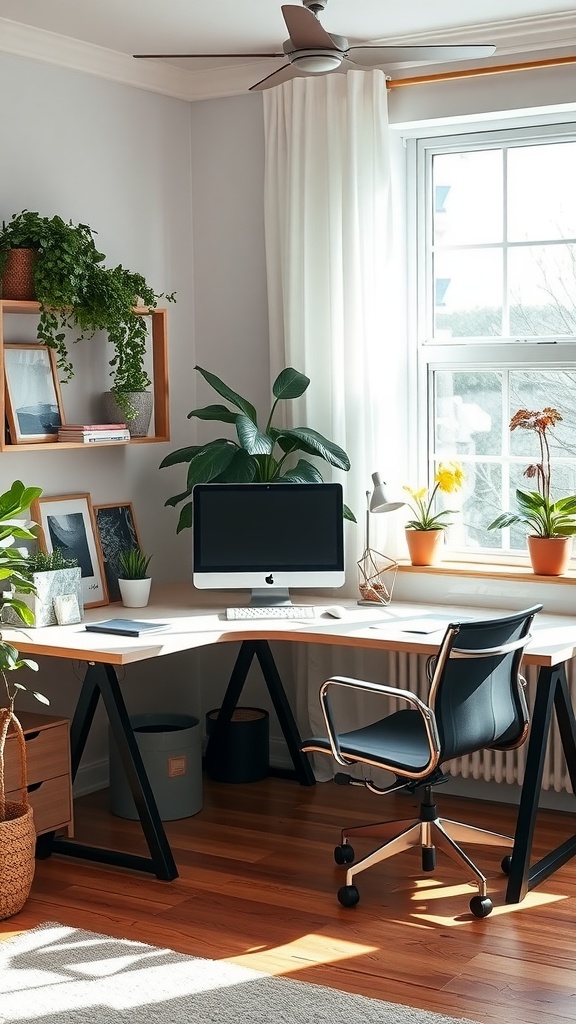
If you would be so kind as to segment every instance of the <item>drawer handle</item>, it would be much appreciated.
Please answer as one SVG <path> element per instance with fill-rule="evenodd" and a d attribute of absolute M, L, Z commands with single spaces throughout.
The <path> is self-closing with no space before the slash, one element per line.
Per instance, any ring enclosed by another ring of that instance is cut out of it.
<path fill-rule="evenodd" d="M 26 742 L 30 742 L 29 741 L 37 738 L 40 734 L 40 730 L 38 730 L 34 732 L 26 733 L 24 736 Z"/>
<path fill-rule="evenodd" d="M 43 784 L 43 782 L 37 782 L 39 783 L 29 785 L 27 788 L 27 792 L 30 793 L 37 791 Z"/>

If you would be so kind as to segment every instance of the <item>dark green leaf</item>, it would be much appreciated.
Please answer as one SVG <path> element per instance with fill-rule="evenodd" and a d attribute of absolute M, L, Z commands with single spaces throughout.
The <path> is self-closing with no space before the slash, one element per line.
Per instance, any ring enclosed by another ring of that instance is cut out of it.
<path fill-rule="evenodd" d="M 282 439 L 287 439 L 289 443 L 294 442 L 294 448 L 290 450 L 300 449 L 311 455 L 316 455 L 335 467 L 346 471 L 350 470 L 350 461 L 343 449 L 317 432 L 309 428 L 299 427 L 281 431 Z"/>
<path fill-rule="evenodd" d="M 196 445 L 179 449 L 167 455 L 162 461 L 159 468 L 164 468 L 183 463 L 186 463 L 192 460 L 202 448 L 203 446 Z"/>
<path fill-rule="evenodd" d="M 236 419 L 236 428 L 239 441 L 243 449 L 250 455 L 266 455 L 271 454 L 273 446 L 273 442 L 269 435 L 262 433 L 254 422 L 249 417 L 239 414 Z"/>
<path fill-rule="evenodd" d="M 197 483 L 204 483 L 209 482 L 225 472 L 231 461 L 237 448 L 234 442 L 224 439 L 217 439 L 202 447 L 190 463 L 187 475 L 187 486 L 190 490 Z"/>
<path fill-rule="evenodd" d="M 291 400 L 300 397 L 306 390 L 310 383 L 310 379 L 303 374 L 291 367 L 286 367 L 277 377 L 273 385 L 273 394 L 277 400 Z"/>
<path fill-rule="evenodd" d="M 254 406 L 241 396 L 234 391 L 219 378 L 210 372 L 197 365 L 194 367 L 214 389 L 219 394 L 242 411 L 255 423 L 257 422 L 257 415 Z"/>
<path fill-rule="evenodd" d="M 230 423 L 234 423 L 239 413 L 233 412 L 223 405 L 216 404 L 193 410 L 187 416 L 189 419 L 193 417 L 208 421 L 216 421 Z"/>

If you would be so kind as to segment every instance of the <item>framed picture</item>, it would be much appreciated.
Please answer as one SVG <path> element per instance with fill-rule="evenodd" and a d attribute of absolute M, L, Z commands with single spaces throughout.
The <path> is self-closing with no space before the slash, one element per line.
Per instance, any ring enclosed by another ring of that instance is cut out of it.
<path fill-rule="evenodd" d="M 132 502 L 120 502 L 122 503 L 95 505 L 94 509 L 97 541 L 100 547 L 109 597 L 109 601 L 119 601 L 121 598 L 118 580 L 120 574 L 119 555 L 122 550 L 133 547 L 141 547 L 135 520 Z"/>
<path fill-rule="evenodd" d="M 89 493 L 81 493 L 70 495 L 41 497 L 31 505 L 31 515 L 35 522 L 39 524 L 38 542 L 41 549 L 50 552 L 60 547 L 65 558 L 76 558 L 81 569 L 83 589 L 83 598 L 85 607 L 93 607 L 109 603 L 101 554 L 96 539 L 95 517 Z"/>
<path fill-rule="evenodd" d="M 4 346 L 6 405 L 6 414 L 12 443 L 56 442 L 59 427 L 64 423 L 55 354 L 52 349 L 43 344 L 11 343 Z"/>

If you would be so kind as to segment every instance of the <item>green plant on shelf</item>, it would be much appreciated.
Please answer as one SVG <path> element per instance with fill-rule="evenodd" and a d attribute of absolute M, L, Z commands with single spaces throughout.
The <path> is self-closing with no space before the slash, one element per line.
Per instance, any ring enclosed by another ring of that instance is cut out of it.
<path fill-rule="evenodd" d="M 138 413 L 127 396 L 129 392 L 144 391 L 152 384 L 145 367 L 148 330 L 144 313 L 157 307 L 160 298 L 175 302 L 175 294 L 156 293 L 140 273 L 131 271 L 120 265 L 110 268 L 104 266 L 105 254 L 97 249 L 94 239 L 95 232 L 87 224 L 75 224 L 58 216 L 44 217 L 33 211 L 24 210 L 2 224 L 0 231 L 0 277 L 5 269 L 10 250 L 26 248 L 37 251 L 33 274 L 37 300 L 41 304 L 37 335 L 39 340 L 56 351 L 57 363 L 63 382 L 69 381 L 74 373 L 67 342 L 67 331 L 75 332 L 75 342 L 91 338 L 99 331 L 105 332 L 115 352 L 109 363 L 113 380 L 111 389 L 126 419 L 133 420 Z"/>
<path fill-rule="evenodd" d="M 38 551 L 31 554 L 28 560 L 30 572 L 34 573 L 58 570 L 78 567 L 78 560 L 76 557 L 68 558 L 65 557 L 61 548 L 56 548 L 51 552 Z"/>

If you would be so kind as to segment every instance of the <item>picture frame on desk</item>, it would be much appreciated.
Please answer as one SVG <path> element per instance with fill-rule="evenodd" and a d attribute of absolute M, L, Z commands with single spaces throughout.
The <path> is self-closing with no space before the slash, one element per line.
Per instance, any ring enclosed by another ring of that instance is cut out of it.
<path fill-rule="evenodd" d="M 119 561 L 120 553 L 135 547 L 142 548 L 136 524 L 134 510 L 132 502 L 127 501 L 115 503 L 94 505 L 97 542 L 99 546 L 103 563 L 109 599 L 111 602 L 120 601 L 121 597 L 118 581 L 121 572 Z"/>
<path fill-rule="evenodd" d="M 54 350 L 43 344 L 23 343 L 11 343 L 4 346 L 6 414 L 11 443 L 16 444 L 51 442 L 57 440 L 59 427 L 64 423 L 64 418 Z"/>
<path fill-rule="evenodd" d="M 31 516 L 39 526 L 38 543 L 41 550 L 51 552 L 59 548 L 65 558 L 76 558 L 81 569 L 84 607 L 96 607 L 109 603 L 102 556 L 96 538 L 96 525 L 93 507 L 88 493 L 41 497 L 31 504 Z"/>

